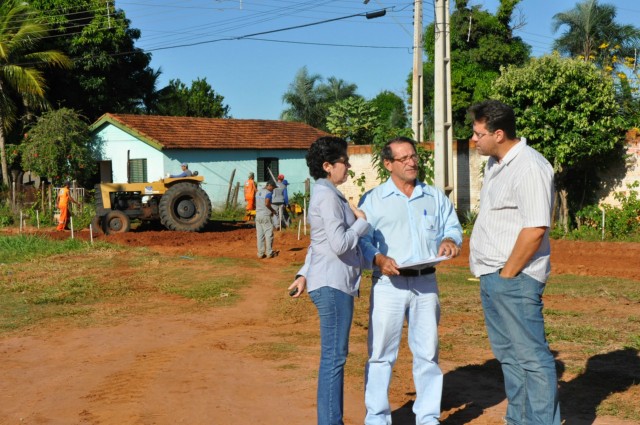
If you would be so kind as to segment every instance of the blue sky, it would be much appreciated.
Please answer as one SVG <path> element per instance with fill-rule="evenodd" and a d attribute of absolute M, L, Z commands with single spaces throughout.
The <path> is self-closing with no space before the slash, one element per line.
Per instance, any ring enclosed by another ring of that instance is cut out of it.
<path fill-rule="evenodd" d="M 151 67 L 162 70 L 158 89 L 167 84 L 170 79 L 179 79 L 188 85 L 197 78 L 206 78 L 215 91 L 223 96 L 233 118 L 278 119 L 286 105 L 282 103 L 282 97 L 299 69 L 306 65 L 309 72 L 327 78 L 333 76 L 357 85 L 359 94 L 369 99 L 386 89 L 406 98 L 406 81 L 412 67 L 413 21 L 413 0 L 371 0 L 366 4 L 361 0 L 116 0 L 116 7 L 124 10 L 133 28 L 141 29 L 142 35 L 135 46 L 153 53 Z M 555 35 L 551 32 L 552 15 L 574 8 L 576 0 L 522 0 L 515 15 L 522 17 L 526 24 L 515 32 L 532 46 L 533 56 L 539 56 L 550 52 Z M 618 23 L 640 25 L 640 4 L 635 0 L 600 0 L 618 7 Z M 246 37 L 252 34 L 261 33 L 379 10 L 387 8 L 387 16 L 368 20 L 362 15 L 300 28 Z M 425 26 L 434 19 L 434 1 L 424 0 L 423 22 Z M 499 0 L 470 0 L 471 5 L 482 5 L 484 9 L 494 12 Z"/>

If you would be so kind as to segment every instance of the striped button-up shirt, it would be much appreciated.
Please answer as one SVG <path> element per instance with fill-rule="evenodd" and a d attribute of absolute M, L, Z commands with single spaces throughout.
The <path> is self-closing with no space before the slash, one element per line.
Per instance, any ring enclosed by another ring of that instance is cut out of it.
<path fill-rule="evenodd" d="M 470 271 L 477 277 L 498 271 L 505 265 L 514 247 L 519 234 L 523 228 L 538 227 L 547 227 L 543 240 L 539 248 L 526 265 L 522 272 L 542 282 L 546 281 L 550 272 L 550 254 L 549 231 L 554 196 L 553 169 L 549 162 L 539 153 L 527 145 L 525 139 L 521 137 L 521 141 L 511 148 L 500 163 L 491 156 L 488 161 L 480 197 L 480 210 L 474 226 L 470 242 Z"/>

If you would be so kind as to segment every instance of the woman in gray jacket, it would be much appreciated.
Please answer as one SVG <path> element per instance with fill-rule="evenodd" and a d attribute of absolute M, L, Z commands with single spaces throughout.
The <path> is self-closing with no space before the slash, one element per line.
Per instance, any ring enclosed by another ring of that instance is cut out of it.
<path fill-rule="evenodd" d="M 343 393 L 344 367 L 348 352 L 348 339 L 353 316 L 354 298 L 358 294 L 363 258 L 358 243 L 359 238 L 368 232 L 369 225 L 363 212 L 351 206 L 337 187 L 347 180 L 350 167 L 346 140 L 334 137 L 321 137 L 312 144 L 306 156 L 306 160 L 311 176 L 316 180 L 309 204 L 308 218 L 311 228 L 311 244 L 308 250 L 304 265 L 289 288 L 293 297 L 299 297 L 306 288 L 319 313 L 321 341 L 321 356 L 318 376 L 317 405 L 318 425 L 343 425 Z"/>

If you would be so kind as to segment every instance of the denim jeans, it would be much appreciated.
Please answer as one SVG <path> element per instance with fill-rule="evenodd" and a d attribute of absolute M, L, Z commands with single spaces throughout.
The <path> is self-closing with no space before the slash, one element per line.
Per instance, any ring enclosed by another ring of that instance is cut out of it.
<path fill-rule="evenodd" d="M 405 317 L 408 322 L 408 341 L 413 357 L 413 375 L 416 392 L 416 399 L 413 407 L 417 425 L 438 424 L 440 413 L 443 379 L 442 372 L 438 364 L 438 326 L 440 310 L 435 274 L 417 277 L 385 276 L 374 278 L 371 293 L 368 343 L 369 357 L 365 373 L 365 385 L 366 425 L 391 425 L 391 410 L 388 397 L 388 392 L 392 375 L 392 370 L 397 358 Z"/>
<path fill-rule="evenodd" d="M 255 221 L 257 236 L 257 253 L 258 257 L 265 255 L 269 256 L 273 253 L 272 246 L 274 238 L 274 227 L 270 217 L 260 216 L 261 217 L 256 216 Z"/>
<path fill-rule="evenodd" d="M 317 401 L 317 425 L 343 425 L 343 395 L 344 369 L 348 352 L 348 343 L 354 308 L 354 297 L 339 290 L 325 286 L 309 292 L 311 298 L 317 308 L 320 321 L 321 347 L 321 355 L 318 376 Z"/>
<path fill-rule="evenodd" d="M 481 276 L 480 281 L 481 297 L 489 340 L 494 354 L 501 364 L 505 382 L 505 389 L 508 401 L 506 420 L 508 425 L 560 425 L 560 418 L 555 361 L 546 341 L 544 326 L 542 295 L 546 285 L 523 273 L 513 278 L 503 278 L 496 272 Z"/>

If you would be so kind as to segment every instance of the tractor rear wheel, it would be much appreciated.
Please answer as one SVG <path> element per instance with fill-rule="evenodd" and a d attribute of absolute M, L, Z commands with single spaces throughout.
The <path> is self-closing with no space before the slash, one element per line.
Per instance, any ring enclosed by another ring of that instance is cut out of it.
<path fill-rule="evenodd" d="M 130 220 L 128 216 L 123 212 L 118 210 L 112 210 L 106 215 L 102 221 L 103 223 L 103 230 L 105 234 L 110 235 L 108 234 L 124 233 L 130 231 Z"/>
<path fill-rule="evenodd" d="M 166 193 L 161 197 L 159 204 L 159 211 L 161 222 L 165 227 L 171 230 L 192 232 L 201 231 L 208 222 L 211 214 L 211 203 L 209 198 L 205 191 L 198 185 L 186 182 L 177 184 L 168 189 Z"/>

